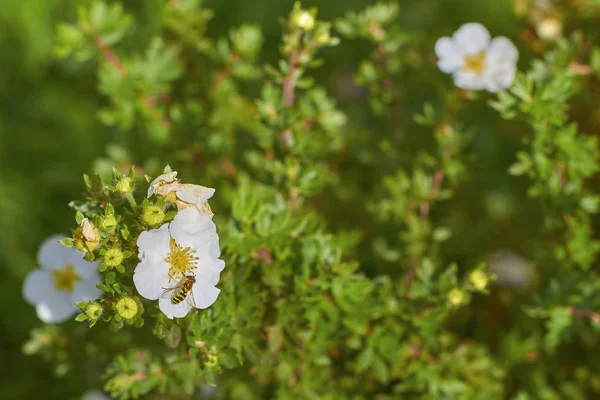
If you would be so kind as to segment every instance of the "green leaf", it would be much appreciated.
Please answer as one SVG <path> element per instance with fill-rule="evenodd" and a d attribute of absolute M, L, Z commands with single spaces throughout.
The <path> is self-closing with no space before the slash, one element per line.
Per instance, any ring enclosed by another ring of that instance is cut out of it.
<path fill-rule="evenodd" d="M 75 217 L 75 218 L 77 225 L 81 225 L 81 224 L 85 217 L 84 216 L 80 211 L 77 211 Z"/>
<path fill-rule="evenodd" d="M 86 320 L 87 320 L 87 315 L 84 313 L 79 313 L 75 318 L 76 321 L 78 322 L 82 322 Z"/>

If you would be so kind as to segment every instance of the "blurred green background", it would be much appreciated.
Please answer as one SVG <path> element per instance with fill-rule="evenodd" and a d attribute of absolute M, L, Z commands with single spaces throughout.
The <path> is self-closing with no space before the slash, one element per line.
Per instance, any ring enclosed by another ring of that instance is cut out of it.
<path fill-rule="evenodd" d="M 0 5 L 0 230 L 0 289 L 4 300 L 0 302 L 0 394 L 2 399 L 76 399 L 88 388 L 98 387 L 101 371 L 85 369 L 69 373 L 63 378 L 55 378 L 53 368 L 37 357 L 24 357 L 21 349 L 31 330 L 38 325 L 34 309 L 22 300 L 21 285 L 26 274 L 36 266 L 36 254 L 39 243 L 53 233 L 66 233 L 73 224 L 73 212 L 66 206 L 70 200 L 80 197 L 83 190 L 82 173 L 91 169 L 97 159 L 111 155 L 111 145 L 124 143 L 118 132 L 102 126 L 95 115 L 106 102 L 96 91 L 96 65 L 92 62 L 82 65 L 66 60 L 58 61 L 53 58 L 54 29 L 58 21 L 72 21 L 76 15 L 76 0 L 1 0 Z M 485 161 L 477 166 L 470 181 L 447 208 L 458 202 L 462 204 L 462 212 L 455 215 L 453 225 L 463 226 L 460 241 L 453 244 L 447 256 L 459 262 L 503 248 L 518 250 L 521 239 L 532 234 L 539 223 L 536 207 L 524 198 L 526 183 L 505 174 L 519 146 L 522 126 L 489 121 L 500 121 L 495 112 L 481 102 L 465 108 L 469 129 L 474 135 L 473 150 L 477 158 Z M 494 36 L 505 35 L 512 38 L 521 51 L 520 67 L 527 67 L 530 54 L 519 37 L 523 23 L 514 13 L 512 2 L 497 0 L 465 0 L 459 1 L 401 0 L 401 25 L 409 33 L 431 45 L 433 61 L 433 44 L 438 37 L 452 34 L 462 23 L 476 21 L 485 25 Z M 348 126 L 368 126 L 387 135 L 392 121 L 374 119 L 366 106 L 365 91 L 353 85 L 350 80 L 357 64 L 369 51 L 368 45 L 353 43 L 323 52 L 326 64 L 315 72 L 318 82 L 328 88 L 351 118 Z M 215 37 L 226 34 L 231 27 L 247 22 L 260 24 L 265 36 L 264 62 L 275 64 L 281 37 L 278 18 L 287 14 L 293 5 L 293 0 L 231 0 L 223 1 L 211 0 L 204 4 L 215 11 L 215 18 L 210 22 L 208 36 Z M 424 102 L 436 99 L 434 81 L 415 72 L 416 79 L 406 83 L 406 99 L 393 117 L 399 121 L 405 135 L 416 132 L 402 141 L 405 150 L 423 145 L 419 130 L 412 122 L 413 114 L 420 111 Z M 347 10 L 359 10 L 374 2 L 363 0 L 302 2 L 306 6 L 318 6 L 320 19 L 330 20 L 342 16 Z M 159 0 L 133 0 L 125 2 L 126 9 L 151 32 L 158 22 L 154 13 Z M 365 185 L 391 172 L 375 164 L 364 177 Z M 371 139 L 353 127 L 358 147 Z M 436 81 L 452 79 L 441 74 Z"/>

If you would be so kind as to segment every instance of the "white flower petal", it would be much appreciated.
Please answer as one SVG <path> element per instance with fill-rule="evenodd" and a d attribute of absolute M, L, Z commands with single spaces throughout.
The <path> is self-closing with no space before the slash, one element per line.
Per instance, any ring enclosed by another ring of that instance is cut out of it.
<path fill-rule="evenodd" d="M 64 265 L 69 264 L 74 266 L 81 279 L 85 280 L 95 276 L 98 274 L 98 268 L 100 261 L 89 262 L 83 259 L 83 253 L 76 250 L 70 256 L 71 260 Z"/>
<path fill-rule="evenodd" d="M 439 59 L 438 62 L 438 66 L 444 73 L 452 73 L 463 65 L 464 61 L 464 57 L 460 49 L 456 48 L 452 40 L 448 37 L 442 37 L 435 43 L 435 52 Z"/>
<path fill-rule="evenodd" d="M 485 88 L 486 84 L 486 76 L 477 74 L 467 70 L 459 70 L 453 74 L 455 84 L 459 87 L 464 89 L 477 90 L 481 90 Z"/>
<path fill-rule="evenodd" d="M 497 92 L 505 89 L 511 86 L 515 76 L 516 70 L 514 66 L 499 66 L 491 69 L 486 73 L 486 89 L 491 92 Z"/>
<path fill-rule="evenodd" d="M 200 213 L 194 208 L 187 208 L 178 212 L 171 223 L 169 229 L 171 235 L 178 245 L 195 249 L 199 248 L 213 240 L 216 234 L 216 227 L 211 218 L 206 215 Z"/>
<path fill-rule="evenodd" d="M 65 235 L 56 234 L 49 237 L 42 243 L 38 251 L 37 258 L 38 263 L 42 268 L 51 269 L 61 268 L 66 264 L 65 259 L 65 255 L 69 255 L 69 253 L 75 249 L 71 248 L 68 248 L 59 243 L 60 240 L 66 237 Z"/>
<path fill-rule="evenodd" d="M 157 300 L 161 294 L 168 285 L 169 283 L 169 264 L 163 260 L 156 263 L 151 263 L 147 260 L 144 260 L 138 264 L 134 272 L 133 280 L 139 294 L 143 297 L 150 300 Z"/>
<path fill-rule="evenodd" d="M 518 50 L 512 42 L 507 37 L 496 37 L 489 44 L 486 55 L 486 64 L 492 67 L 503 65 L 508 65 L 513 66 L 517 63 L 519 56 Z"/>
<path fill-rule="evenodd" d="M 26 301 L 31 304 L 34 305 L 54 294 L 55 290 L 51 273 L 46 270 L 33 270 L 26 278 L 23 285 L 23 295 Z"/>
<path fill-rule="evenodd" d="M 214 286 L 209 284 L 204 283 L 200 281 L 197 281 L 192 288 L 197 309 L 198 308 L 203 309 L 207 308 L 215 302 L 218 297 L 220 290 Z"/>
<path fill-rule="evenodd" d="M 159 299 L 159 308 L 169 319 L 173 319 L 173 317 L 180 318 L 185 317 L 193 307 L 192 302 L 187 298 L 183 301 L 177 304 L 172 304 L 171 299 L 166 297 Z"/>
<path fill-rule="evenodd" d="M 478 23 L 465 23 L 453 35 L 454 46 L 462 50 L 463 53 L 470 54 L 479 52 L 485 50 L 490 40 L 490 34 L 484 26 Z"/>
<path fill-rule="evenodd" d="M 194 271 L 197 282 L 203 282 L 211 285 L 215 285 L 219 282 L 220 276 L 221 271 L 223 270 L 225 265 L 224 261 L 217 259 L 201 262 L 198 266 Z"/>
<path fill-rule="evenodd" d="M 160 260 L 164 260 L 169 254 L 170 247 L 169 224 L 165 223 L 160 228 L 142 232 L 138 238 L 137 243 L 139 255 L 139 259 L 148 259 L 153 262 L 157 262 Z"/>
<path fill-rule="evenodd" d="M 185 202 L 198 205 L 204 203 L 214 195 L 216 189 L 205 187 L 200 185 L 186 184 L 181 184 L 180 189 L 176 191 L 176 194 L 179 199 Z"/>
<path fill-rule="evenodd" d="M 110 397 L 106 395 L 102 392 L 98 390 L 90 390 L 85 393 L 81 399 L 82 400 L 111 400 L 111 397 Z"/>
<path fill-rule="evenodd" d="M 102 292 L 98 289 L 97 289 L 96 285 L 101 282 L 100 275 L 96 272 L 94 275 L 85 280 L 80 281 L 75 287 L 72 296 L 73 304 L 83 301 L 89 301 L 96 300 L 102 297 Z"/>
<path fill-rule="evenodd" d="M 53 294 L 47 297 L 41 302 L 37 304 L 36 309 L 38 317 L 44 322 L 49 323 L 60 323 L 67 320 L 78 311 L 77 307 L 72 302 L 70 294 L 65 292 L 53 292 Z"/>

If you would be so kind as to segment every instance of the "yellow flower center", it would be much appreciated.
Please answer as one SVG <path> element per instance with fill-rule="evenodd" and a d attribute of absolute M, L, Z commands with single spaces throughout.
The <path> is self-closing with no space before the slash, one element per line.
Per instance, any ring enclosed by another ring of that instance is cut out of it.
<path fill-rule="evenodd" d="M 74 265 L 68 264 L 62 268 L 54 270 L 52 272 L 53 281 L 55 289 L 58 291 L 70 292 L 73 291 L 75 284 L 81 280 L 79 275 L 76 271 Z"/>
<path fill-rule="evenodd" d="M 179 280 L 183 277 L 191 273 L 197 266 L 199 258 L 195 256 L 196 251 L 191 249 L 190 247 L 183 247 L 179 245 L 171 238 L 170 245 L 170 252 L 165 261 L 170 264 L 169 276 L 170 280 Z"/>
<path fill-rule="evenodd" d="M 486 68 L 486 51 L 481 51 L 481 52 L 474 54 L 465 55 L 464 60 L 464 69 L 471 71 L 478 75 L 482 74 Z"/>

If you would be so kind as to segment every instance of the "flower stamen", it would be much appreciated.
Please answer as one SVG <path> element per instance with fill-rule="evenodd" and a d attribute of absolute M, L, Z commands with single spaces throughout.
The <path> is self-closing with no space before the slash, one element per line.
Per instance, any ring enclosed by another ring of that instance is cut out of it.
<path fill-rule="evenodd" d="M 478 53 L 472 54 L 468 54 L 464 56 L 464 64 L 463 68 L 476 74 L 481 75 L 485 70 L 487 66 L 486 63 L 486 54 L 485 50 Z"/>
<path fill-rule="evenodd" d="M 74 287 L 81 279 L 75 268 L 73 264 L 66 264 L 63 268 L 57 269 L 52 271 L 52 275 L 54 286 L 57 291 L 69 292 L 73 291 Z"/>
<path fill-rule="evenodd" d="M 170 265 L 169 276 L 170 281 L 173 280 L 179 280 L 193 272 L 197 265 L 199 258 L 195 256 L 196 251 L 191 249 L 190 247 L 183 247 L 179 245 L 171 238 L 170 245 L 170 251 L 168 257 L 164 260 Z"/>

